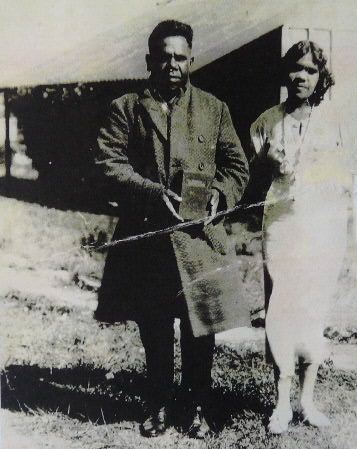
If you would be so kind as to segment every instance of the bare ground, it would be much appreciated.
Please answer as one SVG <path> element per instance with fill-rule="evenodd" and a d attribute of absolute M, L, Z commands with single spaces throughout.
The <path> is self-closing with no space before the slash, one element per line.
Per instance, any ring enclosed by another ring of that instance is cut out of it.
<path fill-rule="evenodd" d="M 191 440 L 180 432 L 180 411 L 177 399 L 172 418 L 172 425 L 166 435 L 153 440 L 140 437 L 138 430 L 143 414 L 143 403 L 145 396 L 145 374 L 144 353 L 135 325 L 131 323 L 106 327 L 93 320 L 92 313 L 96 305 L 96 294 L 103 266 L 103 254 L 90 254 L 80 245 L 104 239 L 103 230 L 110 236 L 115 223 L 111 218 L 75 212 L 63 212 L 0 197 L 0 312 L 2 391 L 2 445 L 3 449 L 82 448 L 96 449 L 103 448 L 283 448 L 356 449 L 357 417 L 357 370 L 338 369 L 330 360 L 320 369 L 316 393 L 318 405 L 332 418 L 332 426 L 324 432 L 305 426 L 295 412 L 293 425 L 285 436 L 269 437 L 265 427 L 275 399 L 271 367 L 264 363 L 263 341 L 248 331 L 233 344 L 218 343 L 215 354 L 213 375 L 214 383 L 214 407 L 212 417 L 217 431 L 202 441 Z M 340 298 L 336 303 L 338 312 L 327 333 L 336 342 L 346 342 L 335 347 L 337 353 L 342 353 L 339 347 L 354 348 L 357 313 L 353 292 L 353 280 L 348 263 L 340 283 Z M 256 256 L 242 258 L 243 276 L 251 289 L 251 309 L 262 307 L 262 300 L 259 269 L 254 271 Z M 176 391 L 179 400 L 180 353 L 176 346 Z M 293 397 L 296 403 L 296 383 Z"/>

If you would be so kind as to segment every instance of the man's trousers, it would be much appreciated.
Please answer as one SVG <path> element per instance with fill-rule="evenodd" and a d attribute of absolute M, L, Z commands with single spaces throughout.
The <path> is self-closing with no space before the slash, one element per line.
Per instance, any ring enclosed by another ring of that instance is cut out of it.
<path fill-rule="evenodd" d="M 147 375 L 149 398 L 148 397 L 149 407 L 155 408 L 166 405 L 170 402 L 172 394 L 174 377 L 174 314 L 168 312 L 158 317 L 147 319 L 139 323 L 140 336 L 146 353 Z M 180 319 L 181 339 L 182 378 L 181 387 L 194 403 L 204 405 L 208 399 L 211 386 L 211 373 L 215 340 L 214 334 L 195 338 L 191 329 L 186 309 L 178 314 Z"/>

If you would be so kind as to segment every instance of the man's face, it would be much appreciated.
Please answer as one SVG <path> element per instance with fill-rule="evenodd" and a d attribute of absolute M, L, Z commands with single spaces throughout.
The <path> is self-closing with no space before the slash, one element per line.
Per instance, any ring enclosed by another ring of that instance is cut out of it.
<path fill-rule="evenodd" d="M 287 87 L 288 91 L 290 97 L 295 98 L 302 100 L 306 100 L 311 96 L 314 91 L 316 86 L 319 79 L 319 73 L 318 66 L 313 62 L 311 52 L 309 52 L 297 61 L 289 70 Z"/>
<path fill-rule="evenodd" d="M 191 56 L 191 50 L 186 39 L 182 36 L 169 36 L 160 41 L 152 53 L 147 56 L 147 63 L 148 69 L 151 73 L 151 78 L 158 87 L 165 90 L 176 90 L 185 85 L 188 79 L 190 69 L 193 59 Z"/>

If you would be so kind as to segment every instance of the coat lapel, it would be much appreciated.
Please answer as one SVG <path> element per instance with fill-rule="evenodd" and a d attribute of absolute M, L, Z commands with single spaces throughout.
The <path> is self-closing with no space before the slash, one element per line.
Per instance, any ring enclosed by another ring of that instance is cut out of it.
<path fill-rule="evenodd" d="M 142 98 L 140 99 L 140 103 L 150 118 L 157 131 L 158 131 L 165 140 L 167 140 L 167 119 L 165 114 L 160 105 L 152 96 L 149 89 L 145 89 Z"/>
<path fill-rule="evenodd" d="M 189 148 L 188 110 L 188 106 L 191 88 L 188 86 L 186 91 L 179 100 L 177 104 L 174 108 L 171 117 L 170 153 L 171 162 L 176 160 L 181 161 L 182 166 L 181 168 L 185 171 L 188 164 Z M 175 168 L 171 163 L 170 167 L 170 177 L 175 173 Z"/>

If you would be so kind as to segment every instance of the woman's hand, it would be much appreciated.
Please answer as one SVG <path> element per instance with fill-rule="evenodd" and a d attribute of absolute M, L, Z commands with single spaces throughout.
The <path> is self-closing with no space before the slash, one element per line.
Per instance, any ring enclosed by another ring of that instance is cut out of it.
<path fill-rule="evenodd" d="M 268 149 L 266 155 L 268 160 L 272 162 L 275 172 L 277 176 L 285 175 L 289 176 L 293 175 L 293 170 L 289 162 L 286 158 L 285 150 L 281 142 L 266 142 Z"/>
<path fill-rule="evenodd" d="M 267 151 L 266 155 L 268 159 L 275 163 L 281 165 L 285 157 L 285 151 L 283 145 L 279 142 L 273 142 L 275 141 L 270 142 L 266 141 L 267 149 Z"/>

